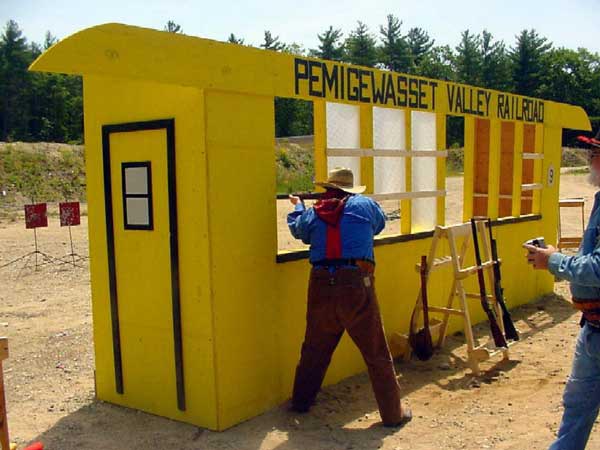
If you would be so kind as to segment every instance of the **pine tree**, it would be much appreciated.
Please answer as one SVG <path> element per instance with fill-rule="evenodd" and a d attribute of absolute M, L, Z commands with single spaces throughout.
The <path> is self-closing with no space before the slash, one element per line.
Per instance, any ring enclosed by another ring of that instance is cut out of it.
<path fill-rule="evenodd" d="M 232 32 L 227 39 L 227 42 L 240 45 L 244 45 L 244 40 L 245 39 L 236 37 Z"/>
<path fill-rule="evenodd" d="M 335 29 L 331 26 L 324 33 L 316 35 L 320 42 L 318 49 L 310 49 L 310 55 L 318 58 L 335 61 L 342 61 L 344 56 L 344 47 L 342 43 L 341 44 L 342 32 L 340 29 Z"/>
<path fill-rule="evenodd" d="M 279 41 L 279 36 L 273 37 L 270 31 L 266 30 L 264 32 L 264 42 L 259 46 L 266 50 L 281 51 L 285 49 L 285 44 Z"/>
<path fill-rule="evenodd" d="M 164 28 L 164 31 L 171 32 L 169 33 L 183 34 L 183 31 L 182 26 L 171 20 L 169 20 Z"/>
<path fill-rule="evenodd" d="M 15 21 L 9 20 L 6 25 L 4 32 L 0 38 L 0 91 L 2 100 L 0 104 L 0 140 L 6 141 L 16 138 L 22 139 L 27 137 L 28 108 L 26 103 L 20 97 L 26 90 L 28 79 L 27 67 L 32 61 L 31 53 L 28 48 L 26 39 Z"/>
<path fill-rule="evenodd" d="M 459 44 L 456 48 L 456 56 L 455 60 L 456 78 L 458 82 L 474 85 L 482 86 L 482 57 L 480 49 L 481 43 L 481 39 L 479 35 L 472 34 L 468 29 L 461 33 L 461 40 Z"/>
<path fill-rule="evenodd" d="M 518 94 L 530 96 L 537 96 L 547 71 L 547 57 L 552 45 L 546 38 L 539 36 L 535 30 L 523 30 L 517 37 L 517 41 L 515 47 L 511 49 L 510 56 L 512 67 L 512 73 L 515 85 L 515 90 Z"/>
<path fill-rule="evenodd" d="M 417 70 L 422 60 L 434 45 L 435 41 L 429 37 L 428 33 L 420 28 L 414 27 L 409 30 L 406 36 L 406 40 L 409 46 L 412 62 L 413 70 Z"/>
<path fill-rule="evenodd" d="M 380 52 L 380 60 L 383 65 L 390 70 L 398 72 L 409 72 L 411 68 L 411 56 L 410 49 L 405 37 L 401 33 L 401 28 L 402 22 L 395 16 L 391 14 L 387 16 L 387 22 L 385 26 L 380 26 L 380 33 L 382 37 L 382 45 L 379 50 Z"/>
<path fill-rule="evenodd" d="M 346 40 L 347 58 L 350 63 L 363 66 L 374 67 L 377 62 L 376 40 L 369 32 L 368 27 L 362 22 L 358 21 L 358 26 L 350 35 Z"/>
<path fill-rule="evenodd" d="M 500 41 L 493 42 L 493 36 L 488 31 L 484 30 L 481 36 L 482 74 L 481 72 L 483 86 L 487 88 L 501 90 L 507 90 L 511 88 L 511 80 L 510 63 L 504 42 Z"/>

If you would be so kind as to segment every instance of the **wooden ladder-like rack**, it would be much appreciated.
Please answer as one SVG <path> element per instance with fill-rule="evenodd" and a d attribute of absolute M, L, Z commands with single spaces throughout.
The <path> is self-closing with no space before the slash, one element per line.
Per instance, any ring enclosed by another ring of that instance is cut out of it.
<path fill-rule="evenodd" d="M 471 298 L 480 301 L 481 297 L 479 293 L 467 293 L 463 285 L 463 281 L 473 275 L 477 275 L 478 265 L 464 266 L 467 251 L 472 245 L 472 230 L 470 222 L 446 227 L 437 226 L 435 230 L 427 260 L 427 282 L 429 283 L 431 273 L 451 265 L 453 272 L 453 280 L 446 306 L 442 307 L 429 305 L 428 309 L 430 314 L 440 314 L 442 319 L 434 318 L 430 319 L 430 329 L 433 338 L 437 335 L 436 347 L 440 348 L 445 344 L 450 316 L 455 315 L 461 317 L 464 323 L 464 333 L 467 346 L 467 361 L 474 374 L 480 374 L 479 363 L 488 359 L 498 354 L 502 354 L 504 359 L 510 358 L 508 348 L 502 348 L 490 347 L 490 342 L 479 346 L 474 337 L 467 299 Z M 479 237 L 481 253 L 481 266 L 487 276 L 486 285 L 487 300 L 495 313 L 500 329 L 504 335 L 504 325 L 502 321 L 502 311 L 493 294 L 494 280 L 493 266 L 494 262 L 491 256 L 491 247 L 485 221 L 477 221 L 476 226 Z M 405 360 L 410 359 L 411 351 L 408 341 L 408 336 L 395 333 L 391 336 L 390 345 L 394 354 L 402 354 Z M 445 240 L 448 244 L 450 255 L 436 256 L 438 249 Z M 422 307 L 421 290 L 419 292 L 415 307 L 419 311 Z M 416 264 L 416 271 L 420 272 L 420 264 Z M 456 298 L 459 304 L 454 306 Z M 493 347 L 493 340 L 489 340 Z"/>

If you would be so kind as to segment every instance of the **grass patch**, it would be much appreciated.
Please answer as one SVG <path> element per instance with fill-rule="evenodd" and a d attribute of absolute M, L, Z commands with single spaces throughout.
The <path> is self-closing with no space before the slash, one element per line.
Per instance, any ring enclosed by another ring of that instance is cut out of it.
<path fill-rule="evenodd" d="M 83 146 L 39 143 L 32 144 L 18 143 L 0 144 L 0 191 L 5 191 L 0 204 L 5 206 L 25 201 L 30 202 L 42 202 L 68 200 L 76 200 L 85 201 L 85 185 L 84 152 Z"/>

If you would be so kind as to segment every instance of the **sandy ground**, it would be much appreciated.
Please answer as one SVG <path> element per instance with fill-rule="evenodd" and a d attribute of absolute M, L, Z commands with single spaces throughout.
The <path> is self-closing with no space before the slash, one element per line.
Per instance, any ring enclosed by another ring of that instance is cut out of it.
<path fill-rule="evenodd" d="M 570 367 L 579 316 L 569 307 L 566 283 L 556 283 L 555 294 L 514 310 L 512 314 L 524 338 L 511 348 L 511 361 L 504 362 L 494 359 L 483 365 L 485 372 L 481 377 L 473 377 L 460 359 L 466 355 L 462 336 L 452 336 L 444 349 L 428 362 L 396 363 L 405 402 L 414 410 L 414 420 L 400 430 L 382 428 L 366 374 L 361 374 L 324 389 L 312 411 L 304 415 L 289 413 L 283 405 L 222 433 L 217 433 L 94 400 L 89 273 L 86 259 L 77 263 L 78 267 L 65 263 L 45 264 L 35 270 L 33 259 L 21 260 L 0 269 L 0 334 L 10 338 L 10 357 L 4 364 L 11 440 L 22 445 L 39 439 L 49 450 L 94 449 L 278 449 L 282 450 L 383 449 L 500 449 L 529 450 L 547 448 L 555 433 L 561 416 L 561 395 Z M 15 223 L 0 223 L 0 267 L 33 250 L 33 233 L 19 221 Z M 51 226 L 38 232 L 39 249 L 55 257 L 71 254 L 68 229 L 58 227 L 57 217 L 50 217 Z M 561 181 L 561 197 L 584 196 L 589 213 L 594 190 L 586 184 L 582 176 L 564 175 Z M 87 256 L 87 225 L 84 217 L 81 226 L 72 228 L 76 254 Z M 578 215 L 568 214 L 563 221 L 576 234 Z M 600 449 L 600 432 L 591 437 L 588 449 Z M 284 201 L 280 210 L 280 221 L 288 208 Z M 485 327 L 477 327 L 480 336 L 487 334 Z M 459 186 L 450 190 L 457 192 L 463 189 Z"/>

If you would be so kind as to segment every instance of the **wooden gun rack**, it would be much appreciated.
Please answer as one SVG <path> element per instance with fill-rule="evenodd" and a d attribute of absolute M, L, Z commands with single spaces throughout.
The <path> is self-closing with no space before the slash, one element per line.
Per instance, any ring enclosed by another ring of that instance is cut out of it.
<path fill-rule="evenodd" d="M 436 226 L 427 260 L 427 275 L 450 265 L 453 270 L 453 281 L 446 307 L 432 306 L 431 295 L 428 309 L 430 314 L 441 314 L 441 319 L 435 318 L 430 319 L 430 330 L 436 347 L 440 348 L 444 345 L 447 333 L 450 315 L 460 316 L 464 322 L 464 333 L 467 346 L 467 363 L 475 375 L 480 374 L 479 363 L 499 354 L 503 354 L 503 359 L 509 359 L 508 348 L 495 348 L 491 338 L 489 343 L 478 345 L 474 337 L 467 299 L 475 299 L 479 302 L 481 298 L 479 293 L 467 293 L 463 285 L 463 280 L 473 275 L 477 275 L 478 266 L 464 266 L 465 258 L 468 248 L 472 246 L 472 231 L 470 222 L 446 227 Z M 486 285 L 488 301 L 496 314 L 498 324 L 503 334 L 505 330 L 502 320 L 502 311 L 493 294 L 494 279 L 493 268 L 494 263 L 491 257 L 491 248 L 485 221 L 477 221 L 477 231 L 479 235 L 482 262 L 481 266 L 487 276 Z M 390 340 L 390 346 L 394 355 L 402 355 L 405 360 L 409 360 L 412 354 L 407 335 L 393 333 Z M 450 254 L 436 257 L 437 250 L 445 240 L 448 244 Z M 422 306 L 420 290 L 414 307 L 420 310 Z M 415 269 L 419 272 L 421 264 L 417 264 Z M 458 299 L 458 305 L 454 307 L 455 299 Z M 459 239 L 463 242 L 459 248 Z M 428 284 L 431 277 L 427 276 Z M 433 292 L 428 286 L 428 292 Z"/>

